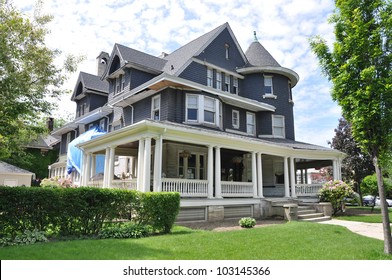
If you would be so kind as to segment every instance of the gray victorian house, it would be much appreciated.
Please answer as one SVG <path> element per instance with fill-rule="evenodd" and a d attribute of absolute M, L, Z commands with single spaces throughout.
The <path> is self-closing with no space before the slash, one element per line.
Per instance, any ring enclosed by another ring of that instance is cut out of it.
<path fill-rule="evenodd" d="M 241 48 L 229 24 L 225 23 L 174 51 L 157 57 L 116 43 L 110 55 L 103 51 L 97 58 L 97 71 L 95 75 L 80 72 L 72 97 L 77 106 L 75 119 L 51 134 L 61 137 L 60 160 L 50 166 L 50 176 L 67 176 L 66 168 L 68 145 L 89 129 L 96 127 L 105 132 L 99 136 L 77 144 L 82 156 L 81 165 L 70 174 L 79 185 L 112 188 L 136 189 L 145 192 L 158 192 L 175 191 L 181 194 L 181 209 L 178 219 L 183 221 L 212 220 L 245 216 L 262 217 L 274 214 L 273 207 L 277 203 L 296 203 L 316 194 L 321 186 L 316 184 L 310 184 L 306 178 L 306 169 L 332 166 L 334 179 L 340 179 L 340 164 L 345 155 L 339 151 L 306 143 L 295 141 L 293 108 L 294 104 L 292 91 L 300 79 L 297 73 L 280 65 L 256 38 L 245 52 Z"/>

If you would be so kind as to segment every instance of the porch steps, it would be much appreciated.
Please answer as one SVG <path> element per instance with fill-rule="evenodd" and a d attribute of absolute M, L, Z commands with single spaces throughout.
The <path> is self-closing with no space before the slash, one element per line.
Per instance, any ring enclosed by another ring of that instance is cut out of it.
<path fill-rule="evenodd" d="M 314 209 L 310 206 L 306 206 L 300 205 L 298 207 L 298 219 L 299 221 L 316 222 L 320 222 L 329 220 L 332 218 L 329 216 L 324 216 L 324 214 L 323 213 L 319 213 Z"/>

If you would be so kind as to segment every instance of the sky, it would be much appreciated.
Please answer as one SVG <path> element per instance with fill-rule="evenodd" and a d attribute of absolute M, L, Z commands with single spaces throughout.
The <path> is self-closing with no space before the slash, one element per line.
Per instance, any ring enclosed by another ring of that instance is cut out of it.
<path fill-rule="evenodd" d="M 80 71 L 96 74 L 96 58 L 101 51 L 111 53 L 113 46 L 117 43 L 157 56 L 163 52 L 170 53 L 183 45 L 221 25 L 228 22 L 244 53 L 254 39 L 253 31 L 256 31 L 258 40 L 282 66 L 293 70 L 299 74 L 300 79 L 297 85 L 293 88 L 295 131 L 296 140 L 328 147 L 328 143 L 335 135 L 334 129 L 338 126 L 338 121 L 341 116 L 340 107 L 330 98 L 331 85 L 326 77 L 322 75 L 317 59 L 310 49 L 309 40 L 312 36 L 320 35 L 331 45 L 334 39 L 333 26 L 327 22 L 334 9 L 334 0 L 227 0 L 223 1 L 209 0 L 119 0 L 115 1 L 99 0 L 44 0 L 41 13 L 53 15 L 53 21 L 47 26 L 50 31 L 46 39 L 47 46 L 62 51 L 59 62 L 68 54 L 85 56 L 85 60 L 80 64 L 76 73 L 71 75 L 64 87 L 72 92 L 63 98 L 55 115 L 72 119 L 75 114 L 75 104 L 70 99 Z M 36 0 L 13 0 L 13 5 L 28 16 L 32 16 Z"/>

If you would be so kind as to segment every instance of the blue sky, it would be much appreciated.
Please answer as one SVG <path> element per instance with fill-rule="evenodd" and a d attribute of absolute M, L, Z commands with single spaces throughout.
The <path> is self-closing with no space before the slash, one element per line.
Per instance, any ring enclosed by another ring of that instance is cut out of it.
<path fill-rule="evenodd" d="M 76 74 L 72 75 L 66 84 L 66 88 L 73 91 L 79 71 L 96 74 L 95 58 L 102 51 L 111 52 L 114 44 L 118 43 L 157 56 L 164 52 L 168 53 L 222 24 L 228 21 L 244 53 L 253 39 L 253 31 L 257 31 L 257 36 L 260 42 L 275 58 L 281 65 L 297 72 L 301 79 L 293 91 L 296 140 L 324 146 L 328 146 L 327 141 L 332 139 L 341 114 L 340 109 L 330 96 L 331 87 L 326 77 L 322 76 L 316 57 L 311 51 L 309 45 L 309 37 L 319 34 L 329 42 L 333 43 L 333 26 L 328 24 L 328 19 L 334 8 L 334 0 L 228 0 L 224 1 L 208 0 L 161 0 L 157 1 L 123 0 L 117 1 L 95 0 L 46 0 L 43 4 L 42 13 L 54 15 L 54 19 L 49 26 L 51 32 L 47 37 L 47 46 L 61 50 L 65 54 L 84 55 L 87 59 L 81 63 Z M 57 114 L 74 116 L 75 105 L 70 101 L 71 93 L 63 98 L 62 105 Z M 14 0 L 14 5 L 28 15 L 32 14 L 35 0 Z"/>

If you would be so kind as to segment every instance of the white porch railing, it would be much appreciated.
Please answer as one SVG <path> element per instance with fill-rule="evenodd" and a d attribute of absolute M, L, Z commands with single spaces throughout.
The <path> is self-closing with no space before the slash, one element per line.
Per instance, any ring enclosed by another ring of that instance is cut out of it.
<path fill-rule="evenodd" d="M 242 182 L 226 181 L 222 181 L 221 184 L 221 192 L 223 197 L 253 197 L 253 183 L 251 182 Z"/>
<path fill-rule="evenodd" d="M 135 179 L 126 179 L 122 180 L 112 180 L 109 187 L 111 188 L 115 188 L 132 190 L 136 190 L 137 188 L 137 180 Z M 96 187 L 101 188 L 103 187 L 103 180 L 93 180 L 95 181 L 90 181 L 88 182 L 88 186 Z"/>
<path fill-rule="evenodd" d="M 317 196 L 319 192 L 319 191 L 322 187 L 322 184 L 296 184 L 296 195 L 299 196 Z"/>
<path fill-rule="evenodd" d="M 170 178 L 162 178 L 162 191 L 167 192 L 179 192 L 182 197 L 207 197 L 208 193 L 207 194 L 208 188 L 208 180 L 192 180 L 188 179 Z"/>
<path fill-rule="evenodd" d="M 137 179 L 124 179 L 122 180 L 113 180 L 110 182 L 110 186 L 111 188 L 115 188 L 131 190 L 137 190 Z"/>

